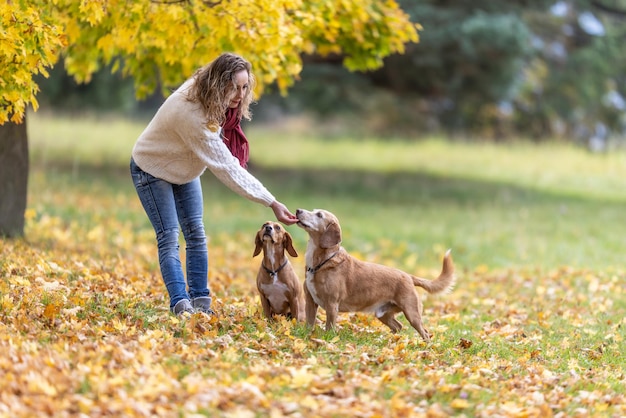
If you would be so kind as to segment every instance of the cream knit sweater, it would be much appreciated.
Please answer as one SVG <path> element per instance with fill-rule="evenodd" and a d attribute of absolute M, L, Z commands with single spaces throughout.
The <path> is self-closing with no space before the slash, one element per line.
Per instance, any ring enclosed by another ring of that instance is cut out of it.
<path fill-rule="evenodd" d="M 132 151 L 132 156 L 136 164 L 145 172 L 174 184 L 185 184 L 200 176 L 208 168 L 219 180 L 236 193 L 250 200 L 268 206 L 275 201 L 274 196 L 253 176 L 245 169 L 241 167 L 237 158 L 232 155 L 221 138 L 221 127 L 214 133 L 206 125 L 206 119 L 200 106 L 187 100 L 186 94 L 193 80 L 189 79 L 183 85 L 167 98 L 136 142 Z"/>

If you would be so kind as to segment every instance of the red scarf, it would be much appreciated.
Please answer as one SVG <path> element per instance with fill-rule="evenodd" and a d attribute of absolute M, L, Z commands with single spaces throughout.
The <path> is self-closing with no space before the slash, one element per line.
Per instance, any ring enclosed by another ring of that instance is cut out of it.
<path fill-rule="evenodd" d="M 224 142 L 232 154 L 234 156 L 239 160 L 240 164 L 243 168 L 247 168 L 247 164 L 249 159 L 249 144 L 240 124 L 241 120 L 238 116 L 238 108 L 228 108 L 226 115 L 226 119 L 222 128 L 222 133 L 224 138 Z"/>

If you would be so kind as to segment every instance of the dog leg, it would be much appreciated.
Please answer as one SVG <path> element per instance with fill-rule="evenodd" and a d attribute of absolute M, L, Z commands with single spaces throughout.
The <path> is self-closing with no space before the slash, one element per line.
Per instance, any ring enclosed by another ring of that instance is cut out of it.
<path fill-rule="evenodd" d="M 419 314 L 419 309 L 416 305 L 413 309 L 404 309 L 403 312 L 405 316 L 411 325 L 420 335 L 426 342 L 430 342 L 430 335 L 423 326 L 420 313 Z"/>
<path fill-rule="evenodd" d="M 330 302 L 326 311 L 326 331 L 328 331 L 335 328 L 336 323 L 338 314 L 338 310 L 339 306 L 338 303 L 332 302 Z"/>
<path fill-rule="evenodd" d="M 260 298 L 264 314 L 267 319 L 272 320 L 273 318 L 272 319 L 271 307 L 269 301 L 266 297 L 261 294 Z"/>
<path fill-rule="evenodd" d="M 395 319 L 395 315 L 402 311 L 399 307 L 393 303 L 387 303 L 375 311 L 375 315 L 381 322 L 389 327 L 393 333 L 396 333 L 402 329 L 402 324 Z"/>
<path fill-rule="evenodd" d="M 290 307 L 290 310 L 292 318 L 296 318 L 297 321 L 303 321 L 304 319 L 302 314 L 303 312 L 302 306 L 300 306 L 300 303 L 298 299 L 297 295 L 292 295 L 292 296 L 289 303 Z"/>
<path fill-rule="evenodd" d="M 392 332 L 395 333 L 399 332 L 402 328 L 403 328 L 401 323 L 395 319 L 395 312 L 390 311 L 386 311 L 383 316 L 377 317 L 377 318 L 384 324 L 389 327 Z"/>
<path fill-rule="evenodd" d="M 316 317 L 318 306 L 313 299 L 308 290 L 306 286 L 304 286 L 305 300 L 305 310 L 306 322 L 309 327 L 314 327 L 315 325 Z"/>
<path fill-rule="evenodd" d="M 408 321 L 411 325 L 420 335 L 426 342 L 430 342 L 430 336 L 423 326 L 421 313 L 423 309 L 423 305 L 417 293 L 415 292 L 410 292 L 401 299 L 396 301 L 395 308 L 403 312 Z"/>

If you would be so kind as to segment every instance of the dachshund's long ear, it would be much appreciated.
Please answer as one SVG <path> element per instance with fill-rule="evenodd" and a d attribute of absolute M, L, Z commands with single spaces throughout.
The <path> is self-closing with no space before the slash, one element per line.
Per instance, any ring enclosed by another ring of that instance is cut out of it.
<path fill-rule="evenodd" d="M 284 247 L 287 251 L 292 257 L 298 257 L 298 255 L 294 247 L 293 248 L 292 238 L 290 234 L 286 231 L 285 231 L 283 240 L 284 246 Z"/>
<path fill-rule="evenodd" d="M 257 233 L 255 239 L 255 249 L 253 253 L 253 257 L 257 256 L 261 251 L 263 246 L 263 242 L 261 238 L 259 233 Z"/>
<path fill-rule="evenodd" d="M 335 222 L 331 222 L 327 227 L 320 239 L 320 247 L 325 249 L 334 247 L 340 244 L 342 239 L 341 228 L 339 224 Z"/>

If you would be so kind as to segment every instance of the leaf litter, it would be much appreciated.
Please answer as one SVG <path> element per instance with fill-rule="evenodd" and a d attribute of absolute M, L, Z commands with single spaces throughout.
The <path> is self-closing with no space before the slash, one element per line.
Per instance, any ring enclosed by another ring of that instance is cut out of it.
<path fill-rule="evenodd" d="M 130 227 L 112 219 L 101 220 L 102 226 L 89 229 L 48 216 L 31 216 L 27 225 L 27 241 L 0 239 L 0 416 L 97 416 L 348 417 L 452 416 L 503 417 L 616 417 L 626 415 L 626 381 L 623 356 L 626 302 L 624 271 L 585 271 L 564 267 L 551 271 L 529 270 L 491 271 L 486 265 L 473 272 L 460 270 L 458 284 L 450 295 L 425 299 L 425 324 L 434 335 L 432 343 L 426 345 L 401 317 L 405 328 L 395 335 L 371 316 L 357 313 L 341 314 L 337 332 L 311 329 L 281 317 L 269 324 L 262 316 L 254 282 L 259 260 L 252 260 L 245 240 L 233 239 L 228 248 L 210 247 L 210 280 L 217 318 L 198 313 L 182 319 L 171 316 L 149 234 L 123 234 Z M 375 260 L 405 269 L 392 259 Z M 297 271 L 304 271 L 302 260 L 293 259 Z M 420 274 L 435 275 L 436 271 L 416 271 Z M 319 311 L 320 326 L 325 314 Z"/>

